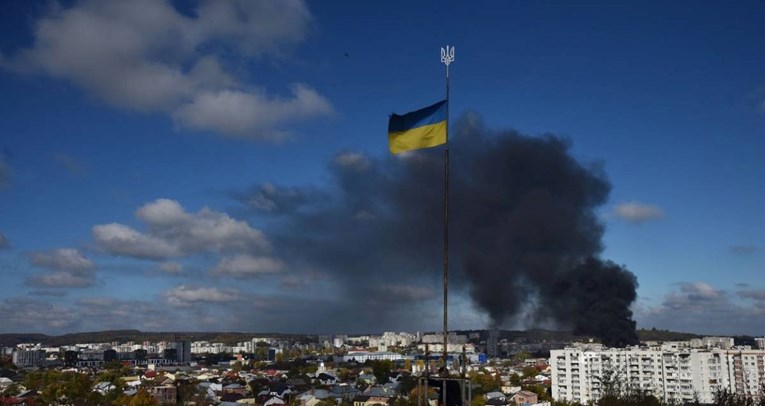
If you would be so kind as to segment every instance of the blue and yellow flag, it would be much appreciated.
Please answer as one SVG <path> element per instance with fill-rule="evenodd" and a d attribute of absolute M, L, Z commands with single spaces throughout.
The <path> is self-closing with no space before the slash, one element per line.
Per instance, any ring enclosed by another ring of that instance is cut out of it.
<path fill-rule="evenodd" d="M 431 147 L 447 143 L 446 110 L 446 105 L 447 101 L 444 100 L 419 110 L 401 115 L 393 114 L 390 116 L 388 129 L 389 147 L 391 153 L 395 154 L 406 151 Z"/>

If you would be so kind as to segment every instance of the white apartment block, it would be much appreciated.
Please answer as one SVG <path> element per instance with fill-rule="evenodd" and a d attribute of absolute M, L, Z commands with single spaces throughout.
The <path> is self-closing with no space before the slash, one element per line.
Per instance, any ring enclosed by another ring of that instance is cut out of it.
<path fill-rule="evenodd" d="M 387 352 L 376 352 L 356 351 L 352 351 L 343 356 L 343 362 L 348 362 L 353 361 L 363 363 L 369 360 L 381 360 L 400 361 L 405 359 L 409 357 L 397 353 Z"/>
<path fill-rule="evenodd" d="M 712 403 L 715 392 L 725 390 L 749 396 L 757 396 L 765 380 L 765 350 L 753 350 L 747 347 L 726 349 L 720 348 L 693 348 L 689 345 L 663 345 L 659 347 L 634 347 L 623 349 L 606 348 L 598 344 L 591 344 L 551 351 L 550 363 L 552 370 L 552 395 L 553 399 L 585 403 L 599 399 L 603 389 L 601 380 L 611 371 L 625 387 L 646 392 L 665 402 L 673 401 L 688 402 L 698 399 L 702 403 Z M 721 345 L 727 346 L 727 341 L 720 341 Z"/>
<path fill-rule="evenodd" d="M 231 346 L 228 346 L 222 343 L 211 343 L 207 341 L 196 341 L 191 343 L 191 354 L 211 354 L 232 353 L 233 350 Z"/>
<path fill-rule="evenodd" d="M 462 353 L 463 349 L 468 354 L 475 354 L 475 346 L 469 343 L 465 344 L 449 343 L 447 345 L 447 352 L 452 353 Z M 427 350 L 432 354 L 438 354 L 443 352 L 443 343 L 437 343 L 435 344 L 427 344 Z M 420 352 L 423 353 L 426 351 L 426 344 L 418 344 L 417 347 Z"/>
<path fill-rule="evenodd" d="M 426 334 L 421 337 L 421 343 L 443 343 L 444 339 L 443 333 L 438 333 L 434 334 Z M 461 344 L 467 343 L 467 336 L 463 335 L 459 335 L 454 332 L 449 332 L 447 338 L 448 343 Z"/>
<path fill-rule="evenodd" d="M 41 350 L 36 350 L 18 349 L 13 352 L 12 359 L 13 364 L 19 367 L 25 367 L 42 366 L 46 364 L 47 355 L 45 351 Z"/>

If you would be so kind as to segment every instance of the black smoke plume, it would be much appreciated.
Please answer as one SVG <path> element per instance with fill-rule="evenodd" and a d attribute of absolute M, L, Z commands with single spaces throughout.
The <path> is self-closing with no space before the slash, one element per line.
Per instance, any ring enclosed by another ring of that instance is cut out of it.
<path fill-rule="evenodd" d="M 630 308 L 636 297 L 637 278 L 623 267 L 598 258 L 604 229 L 595 211 L 607 201 L 610 187 L 600 164 L 583 164 L 571 156 L 569 142 L 555 135 L 527 136 L 514 131 L 489 131 L 472 115 L 466 115 L 453 126 L 450 147 L 450 292 L 469 295 L 473 303 L 488 315 L 495 328 L 523 319 L 530 325 L 551 322 L 580 334 L 599 336 L 606 345 L 621 346 L 638 342 Z M 443 148 L 418 151 L 406 156 L 374 160 L 358 153 L 339 154 L 332 164 L 329 188 L 282 188 L 266 184 L 238 198 L 271 220 L 267 229 L 281 258 L 289 258 L 292 269 L 310 269 L 341 284 L 355 305 L 345 317 L 351 320 L 375 320 L 365 328 L 388 326 L 397 318 L 437 317 L 441 310 L 433 305 L 429 313 L 416 305 L 427 300 L 432 305 L 440 298 L 438 279 L 442 272 L 443 189 Z"/>

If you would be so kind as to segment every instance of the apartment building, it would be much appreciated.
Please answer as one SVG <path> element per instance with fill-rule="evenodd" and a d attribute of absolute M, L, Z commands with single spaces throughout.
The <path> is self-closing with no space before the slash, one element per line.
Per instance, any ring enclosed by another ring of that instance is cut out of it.
<path fill-rule="evenodd" d="M 653 395 L 666 402 L 673 401 L 687 402 L 697 400 L 703 403 L 711 403 L 715 392 L 722 389 L 749 396 L 758 396 L 760 389 L 765 382 L 765 350 L 751 350 L 747 347 L 726 349 L 720 348 L 693 348 L 689 345 L 666 345 L 651 347 L 633 347 L 625 349 L 606 348 L 598 344 L 589 344 L 551 351 L 552 385 L 552 395 L 554 399 L 585 403 L 599 399 L 610 386 L 617 382 L 624 388 L 639 390 Z"/>

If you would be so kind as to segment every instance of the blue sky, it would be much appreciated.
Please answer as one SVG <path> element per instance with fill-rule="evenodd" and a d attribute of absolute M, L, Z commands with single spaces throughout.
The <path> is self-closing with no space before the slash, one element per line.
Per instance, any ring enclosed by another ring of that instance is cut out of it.
<path fill-rule="evenodd" d="M 438 58 L 440 46 L 455 45 L 450 106 L 452 122 L 478 116 L 493 131 L 513 129 L 536 138 L 548 132 L 569 140 L 571 154 L 584 165 L 601 164 L 612 189 L 606 202 L 595 209 L 605 228 L 602 257 L 623 265 L 638 277 L 638 299 L 632 306 L 638 326 L 717 334 L 765 334 L 765 287 L 760 276 L 765 255 L 765 185 L 762 181 L 765 134 L 765 5 L 761 2 L 396 2 L 176 2 L 5 1 L 0 23 L 0 311 L 9 317 L 0 332 L 63 332 L 106 329 L 337 332 L 439 329 L 439 272 L 423 273 L 418 280 L 401 280 L 398 271 L 373 278 L 378 293 L 351 292 L 353 284 L 335 280 L 341 276 L 283 248 L 284 235 L 303 232 L 279 215 L 279 206 L 300 195 L 331 201 L 338 196 L 337 167 L 365 168 L 366 162 L 391 163 L 386 144 L 387 115 L 414 110 L 444 98 L 444 69 Z M 451 300 L 451 323 L 454 328 L 484 328 L 489 321 L 458 286 Z M 406 309 L 390 309 L 376 298 L 381 295 L 407 303 Z M 508 329 L 535 326 L 528 317 L 506 321 Z M 454 246 L 466 236 L 451 235 Z"/>

